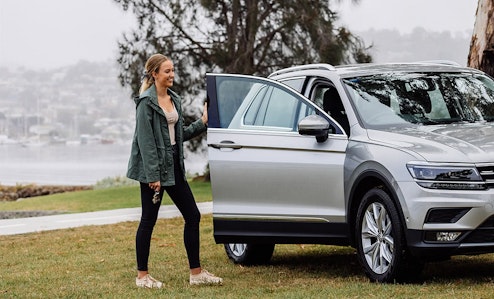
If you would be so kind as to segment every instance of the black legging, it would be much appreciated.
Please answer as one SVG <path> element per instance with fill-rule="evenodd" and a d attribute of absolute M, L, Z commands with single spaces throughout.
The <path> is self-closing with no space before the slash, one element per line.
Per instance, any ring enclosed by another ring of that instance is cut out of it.
<path fill-rule="evenodd" d="M 197 207 L 194 197 L 186 180 L 184 180 L 180 166 L 178 156 L 174 154 L 175 186 L 161 187 L 160 198 L 162 198 L 165 190 L 177 207 L 183 216 L 185 221 L 183 237 L 189 263 L 190 270 L 191 269 L 200 267 L 199 254 L 199 226 L 201 215 Z M 159 209 L 161 204 L 161 200 L 157 203 L 153 205 L 152 198 L 154 194 L 154 190 L 149 187 L 148 183 L 140 183 L 142 212 L 140 223 L 136 235 L 136 246 L 137 268 L 140 271 L 147 271 L 150 248 L 151 237 L 155 223 L 156 223 Z"/>

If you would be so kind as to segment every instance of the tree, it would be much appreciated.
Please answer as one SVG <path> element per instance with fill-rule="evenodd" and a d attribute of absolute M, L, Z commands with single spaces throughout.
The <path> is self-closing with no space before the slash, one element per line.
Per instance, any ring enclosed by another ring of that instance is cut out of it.
<path fill-rule="evenodd" d="M 197 98 L 205 89 L 204 74 L 209 71 L 260 75 L 265 76 L 277 69 L 299 64 L 323 62 L 337 65 L 350 62 L 370 62 L 371 58 L 362 40 L 349 32 L 346 28 L 334 26 L 338 16 L 330 7 L 330 1 L 310 0 L 302 1 L 292 0 L 178 0 L 115 0 L 125 10 L 131 9 L 138 19 L 138 28 L 124 35 L 118 44 L 119 48 L 120 81 L 123 86 L 130 86 L 135 94 L 138 90 L 145 61 L 153 53 L 163 53 L 173 60 L 177 74 L 174 89 L 183 96 L 188 111 L 184 113 L 188 122 L 198 117 L 200 105 L 190 105 L 193 98 Z"/>
<path fill-rule="evenodd" d="M 494 13 L 494 0 L 479 0 L 476 15 L 476 19 L 470 47 L 470 51 L 468 57 L 468 66 L 481 70 L 494 77 L 494 18 L 492 17 Z"/>
<path fill-rule="evenodd" d="M 266 75 L 277 69 L 303 63 L 324 62 L 334 64 L 353 62 L 370 62 L 371 58 L 361 39 L 353 35 L 345 27 L 337 27 L 333 24 L 338 18 L 337 13 L 331 10 L 328 1 L 264 0 L 170 0 L 166 1 L 150 0 L 114 0 L 126 10 L 131 8 L 138 21 L 138 28 L 130 33 L 124 34 L 123 40 L 119 41 L 119 52 L 118 62 L 121 68 L 120 77 L 121 85 L 128 85 L 136 92 L 140 84 L 141 75 L 145 61 L 152 53 L 161 53 L 171 56 L 181 76 L 177 78 L 177 88 L 179 92 L 191 92 L 194 96 L 203 84 L 203 75 L 205 71 L 220 71 L 245 74 Z"/>

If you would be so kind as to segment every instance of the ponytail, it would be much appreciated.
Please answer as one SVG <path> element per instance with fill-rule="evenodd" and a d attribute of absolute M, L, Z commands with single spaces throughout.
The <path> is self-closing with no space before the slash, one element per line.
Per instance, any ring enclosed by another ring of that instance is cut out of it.
<path fill-rule="evenodd" d="M 154 80 L 153 74 L 159 72 L 159 69 L 162 63 L 170 59 L 164 55 L 160 54 L 153 54 L 147 61 L 145 65 L 145 73 L 141 86 L 139 90 L 139 94 L 141 94 L 151 86 L 155 83 Z"/>
<path fill-rule="evenodd" d="M 139 90 L 139 94 L 141 94 L 146 90 L 152 85 L 154 84 L 154 78 L 150 75 L 146 73 L 143 78 L 141 86 Z"/>

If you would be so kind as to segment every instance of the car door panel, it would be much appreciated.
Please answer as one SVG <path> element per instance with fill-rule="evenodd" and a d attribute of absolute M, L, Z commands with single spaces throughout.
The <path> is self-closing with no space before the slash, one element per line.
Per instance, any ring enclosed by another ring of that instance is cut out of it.
<path fill-rule="evenodd" d="M 208 128 L 208 152 L 213 198 L 213 218 L 218 219 L 231 219 L 252 221 L 269 219 L 280 221 L 321 222 L 343 223 L 345 219 L 345 209 L 343 189 L 343 166 L 348 139 L 344 134 L 330 134 L 328 140 L 319 144 L 313 136 L 302 136 L 288 127 L 252 126 L 244 123 L 244 116 L 249 108 L 255 103 L 255 97 L 259 95 L 265 96 L 275 94 L 279 89 L 286 93 L 287 86 L 266 80 L 272 92 L 251 91 L 245 94 L 255 94 L 252 99 L 237 100 L 235 109 L 228 108 L 230 115 L 226 115 L 224 119 L 213 119 L 211 123 L 216 124 Z M 221 98 L 229 95 L 215 94 L 223 88 L 215 81 L 220 77 L 227 80 L 233 76 L 214 75 L 208 74 L 208 98 L 210 102 L 210 109 L 218 109 L 209 114 L 219 118 L 224 112 L 219 111 L 223 103 Z M 315 111 L 320 110 L 301 95 L 289 89 L 291 100 L 303 102 L 302 108 L 306 106 Z M 263 81 L 258 78 L 239 76 L 235 80 L 254 80 L 258 83 Z M 282 119 L 272 123 L 286 122 Z M 210 88 L 211 83 L 216 86 Z"/>
<path fill-rule="evenodd" d="M 275 136 L 252 131 L 220 133 L 210 129 L 208 133 L 208 143 L 213 144 L 209 149 L 209 158 L 214 204 L 214 214 L 218 216 L 250 218 L 259 215 L 271 217 L 319 219 L 334 222 L 344 222 L 344 204 L 342 192 L 344 151 L 346 144 L 346 140 L 341 138 L 330 139 L 322 146 L 316 142 L 314 137 L 300 136 L 293 134 Z M 232 141 L 238 149 L 227 151 L 214 148 L 214 144 L 221 143 L 222 139 Z"/>

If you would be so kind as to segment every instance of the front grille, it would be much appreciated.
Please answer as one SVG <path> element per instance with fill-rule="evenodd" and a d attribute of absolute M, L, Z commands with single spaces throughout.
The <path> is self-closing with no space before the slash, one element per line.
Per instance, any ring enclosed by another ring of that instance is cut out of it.
<path fill-rule="evenodd" d="M 494 188 L 494 165 L 490 164 L 486 165 L 478 165 L 477 168 L 478 171 L 483 180 L 486 184 L 486 188 Z"/>
<path fill-rule="evenodd" d="M 490 243 L 494 242 L 494 229 L 479 229 L 470 233 L 465 239 L 462 243 Z"/>
<path fill-rule="evenodd" d="M 480 225 L 479 228 L 494 228 L 494 216 L 491 216 Z"/>
<path fill-rule="evenodd" d="M 494 216 L 492 216 L 485 221 L 475 230 L 469 233 L 462 242 L 463 243 L 483 243 L 494 242 Z"/>

